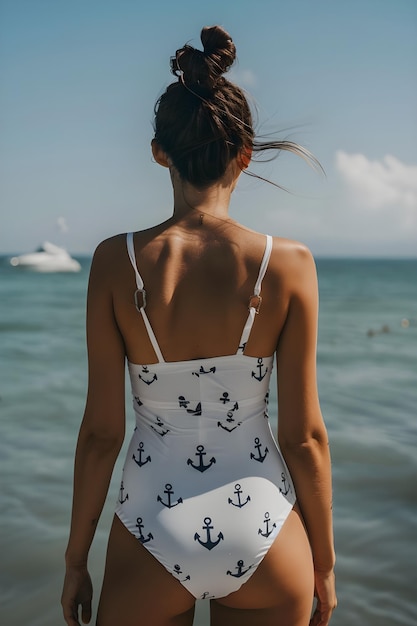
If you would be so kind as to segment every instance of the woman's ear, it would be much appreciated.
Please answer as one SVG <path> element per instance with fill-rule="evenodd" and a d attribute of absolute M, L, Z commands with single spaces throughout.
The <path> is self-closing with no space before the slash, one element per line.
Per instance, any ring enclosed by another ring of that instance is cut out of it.
<path fill-rule="evenodd" d="M 164 167 L 168 168 L 172 166 L 172 162 L 166 153 L 154 138 L 151 143 L 151 148 L 153 157 L 158 164 Z"/>
<path fill-rule="evenodd" d="M 252 147 L 244 146 L 241 151 L 238 158 L 239 164 L 242 170 L 247 169 L 250 163 L 252 156 L 252 151 L 253 153 Z"/>

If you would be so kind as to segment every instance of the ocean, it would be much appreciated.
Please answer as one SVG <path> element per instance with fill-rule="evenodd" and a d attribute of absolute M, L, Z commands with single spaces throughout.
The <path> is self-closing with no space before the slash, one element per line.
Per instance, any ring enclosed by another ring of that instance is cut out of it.
<path fill-rule="evenodd" d="M 332 626 L 415 626 L 417 622 L 417 425 L 417 260 L 341 260 L 319 259 L 320 313 L 318 356 L 318 373 L 321 402 L 330 437 L 334 482 L 334 515 L 337 556 L 338 607 L 331 622 Z M 71 503 L 73 454 L 86 393 L 86 353 L 84 337 L 85 299 L 90 259 L 80 259 L 82 270 L 79 274 L 35 274 L 9 268 L 6 257 L 0 260 L 0 623 L 9 626 L 57 626 L 64 623 L 61 615 L 60 598 Z M 104 562 L 106 541 L 116 499 L 124 449 L 117 464 L 110 491 L 91 553 L 90 568 L 94 584 L 96 608 Z M 207 626 L 207 604 L 199 603 L 194 626 Z M 270 414 L 276 413 L 276 390 L 271 391 Z M 128 432 L 133 426 L 133 414 L 129 414 Z"/>

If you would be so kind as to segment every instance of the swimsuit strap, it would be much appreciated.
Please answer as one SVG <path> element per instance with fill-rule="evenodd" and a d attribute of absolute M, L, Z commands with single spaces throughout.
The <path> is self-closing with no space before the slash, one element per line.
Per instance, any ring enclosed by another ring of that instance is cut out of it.
<path fill-rule="evenodd" d="M 137 267 L 133 239 L 133 233 L 129 232 L 126 236 L 127 248 L 130 260 L 135 272 L 137 289 L 134 295 L 135 304 L 136 308 L 141 314 L 151 343 L 159 362 L 165 362 L 154 332 L 145 311 L 146 303 L 146 292 L 144 288 L 144 284 Z M 138 294 L 141 295 L 141 304 L 138 303 Z"/>
<path fill-rule="evenodd" d="M 257 280 L 255 284 L 253 295 L 250 297 L 249 304 L 249 313 L 241 338 L 237 352 L 243 353 L 245 349 L 247 341 L 248 341 L 255 317 L 259 312 L 262 300 L 261 296 L 260 296 L 262 281 L 265 275 L 268 265 L 272 249 L 272 243 L 273 241 L 271 235 L 266 235 L 266 245 Z"/>

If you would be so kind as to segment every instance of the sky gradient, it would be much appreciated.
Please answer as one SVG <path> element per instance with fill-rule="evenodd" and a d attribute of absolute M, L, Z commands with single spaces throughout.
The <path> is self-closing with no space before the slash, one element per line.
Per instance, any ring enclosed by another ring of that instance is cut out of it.
<path fill-rule="evenodd" d="M 200 7 L 189 0 L 146 2 L 131 0 L 0 0 L 0 254 L 32 251 L 45 239 L 66 247 L 73 253 L 91 253 L 100 240 L 115 233 L 144 228 L 171 216 L 172 197 L 168 173 L 151 160 L 152 119 L 154 102 L 173 79 L 169 72 L 169 57 L 186 42 L 200 48 L 199 35 L 202 25 L 221 24 L 231 33 L 237 48 L 238 61 L 228 77 L 247 90 L 257 111 L 257 131 L 289 138 L 308 147 L 322 163 L 327 177 L 313 172 L 301 159 L 284 153 L 272 163 L 255 165 L 250 169 L 291 190 L 287 193 L 243 175 L 231 201 L 232 217 L 257 230 L 304 241 L 317 256 L 417 256 L 417 2 L 413 0 L 267 0 L 228 2 L 213 0 Z"/>

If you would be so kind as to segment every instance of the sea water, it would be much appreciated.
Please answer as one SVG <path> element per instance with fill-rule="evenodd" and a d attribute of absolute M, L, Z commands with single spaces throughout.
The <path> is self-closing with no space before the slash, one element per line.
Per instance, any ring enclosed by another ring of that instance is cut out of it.
<path fill-rule="evenodd" d="M 417 260 L 318 260 L 320 311 L 318 355 L 318 373 L 321 402 L 329 433 L 333 461 L 335 534 L 337 553 L 337 581 L 339 606 L 332 620 L 332 626 L 415 626 L 417 622 L 417 453 Z M 86 360 L 84 316 L 89 259 L 82 259 L 82 271 L 77 274 L 38 274 L 11 269 L 4 258 L 0 263 L 0 623 L 9 626 L 57 626 L 63 623 L 59 601 L 64 567 L 63 555 L 67 539 L 71 502 L 73 454 L 86 393 Z M 108 498 L 91 552 L 90 567 L 95 589 L 94 605 L 96 609 L 104 562 L 106 541 L 118 488 L 124 449 L 117 464 Z M 207 605 L 199 602 L 194 625 L 207 626 Z M 271 416 L 276 415 L 276 392 L 271 391 Z M 133 425 L 133 415 L 129 414 L 128 431 Z"/>

